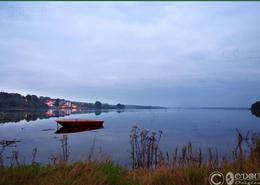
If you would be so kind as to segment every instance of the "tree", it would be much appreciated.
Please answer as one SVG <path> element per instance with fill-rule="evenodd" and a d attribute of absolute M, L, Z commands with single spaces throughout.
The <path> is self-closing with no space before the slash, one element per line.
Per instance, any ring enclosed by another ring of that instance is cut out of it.
<path fill-rule="evenodd" d="M 125 109 L 125 105 L 119 103 L 116 105 L 117 109 Z"/>
<path fill-rule="evenodd" d="M 98 101 L 96 101 L 94 107 L 95 105 L 95 109 L 102 109 L 102 103 Z"/>
<path fill-rule="evenodd" d="M 54 107 L 59 107 L 60 100 L 61 99 L 57 98 L 54 105 L 56 106 Z"/>
<path fill-rule="evenodd" d="M 255 103 L 251 105 L 251 113 L 256 116 L 259 117 L 260 117 L 260 101 L 259 101 L 255 102 Z"/>

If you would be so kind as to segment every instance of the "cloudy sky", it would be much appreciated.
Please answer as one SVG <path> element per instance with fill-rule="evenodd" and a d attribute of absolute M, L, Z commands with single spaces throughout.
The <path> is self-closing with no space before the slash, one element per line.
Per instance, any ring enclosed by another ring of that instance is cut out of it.
<path fill-rule="evenodd" d="M 76 3 L 62 2 L 35 3 L 29 2 L 17 3 L 6 3 L 0 2 L 0 91 L 34 94 L 90 102 L 97 100 L 110 103 L 116 103 L 170 106 L 224 106 L 247 107 L 260 98 L 260 3 L 256 2 L 247 3 L 243 2 L 209 2 L 205 3 L 193 2 L 164 2 L 160 3 L 114 2 L 80 2 Z"/>

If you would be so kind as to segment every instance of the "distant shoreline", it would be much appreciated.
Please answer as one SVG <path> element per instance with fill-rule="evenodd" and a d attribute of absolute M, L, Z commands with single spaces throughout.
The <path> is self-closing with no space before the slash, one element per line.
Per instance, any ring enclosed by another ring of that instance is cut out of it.
<path fill-rule="evenodd" d="M 169 109 L 205 109 L 210 110 L 208 109 L 217 110 L 250 110 L 250 108 L 248 107 L 169 107 Z"/>
<path fill-rule="evenodd" d="M 95 103 L 85 102 L 79 102 L 68 100 L 57 98 L 46 97 L 33 95 L 28 95 L 24 96 L 20 94 L 16 93 L 14 93 L 0 92 L 0 110 L 22 110 L 26 111 L 41 110 L 50 110 L 48 109 L 57 110 L 63 110 L 67 109 L 80 110 L 101 110 L 112 109 L 116 110 L 131 109 L 163 109 L 167 108 L 165 107 L 146 105 L 127 105 L 119 103 L 114 105 L 113 105 L 106 103 L 102 103 L 99 101 L 93 102 Z"/>
<path fill-rule="evenodd" d="M 101 110 L 107 111 L 105 110 L 126 110 L 143 109 L 196 109 L 213 110 L 250 110 L 250 108 L 244 107 L 164 107 L 146 106 L 141 106 L 131 107 L 133 106 L 128 107 L 126 104 L 124 109 L 112 108 L 104 108 L 100 109 L 90 108 L 84 108 L 80 110 L 92 111 Z M 56 110 L 61 110 L 57 108 L 29 108 L 13 107 L 9 107 L 1 108 L 0 106 L 0 111 L 39 111 Z"/>

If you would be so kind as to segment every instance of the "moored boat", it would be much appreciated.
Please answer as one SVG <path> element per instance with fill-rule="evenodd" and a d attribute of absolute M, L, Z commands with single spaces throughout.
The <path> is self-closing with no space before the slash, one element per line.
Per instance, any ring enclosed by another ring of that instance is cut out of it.
<path fill-rule="evenodd" d="M 64 126 L 60 128 L 54 133 L 58 134 L 73 133 L 88 131 L 92 131 L 104 128 L 103 126 L 82 126 L 64 127 Z"/>
<path fill-rule="evenodd" d="M 65 127 L 72 127 L 87 126 L 103 126 L 103 122 L 105 121 L 99 120 L 91 120 L 75 119 L 65 119 L 61 120 L 56 120 L 56 122 Z"/>

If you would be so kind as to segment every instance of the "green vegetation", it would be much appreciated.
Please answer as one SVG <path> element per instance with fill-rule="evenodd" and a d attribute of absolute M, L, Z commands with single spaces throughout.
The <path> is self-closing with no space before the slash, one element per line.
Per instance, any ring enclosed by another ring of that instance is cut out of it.
<path fill-rule="evenodd" d="M 200 166 L 192 165 L 188 167 L 183 167 L 181 166 L 173 168 L 172 166 L 162 165 L 152 169 L 148 168 L 140 168 L 132 170 L 126 170 L 108 161 L 99 163 L 100 162 L 79 162 L 72 164 L 63 164 L 44 166 L 35 165 L 27 166 L 20 166 L 9 168 L 0 168 L 0 185 L 45 185 L 82 185 L 86 184 L 93 185 L 148 185 L 204 185 L 208 184 L 208 178 L 210 173 L 216 170 L 220 171 L 225 174 L 230 171 L 235 172 L 247 172 L 247 173 L 260 171 L 260 162 L 255 159 L 251 158 L 243 161 L 228 162 L 224 162 L 219 166 L 215 166 L 211 164 L 204 164 Z"/>
<path fill-rule="evenodd" d="M 79 185 L 88 184 L 92 185 L 111 184 L 130 184 L 129 180 L 125 179 L 126 174 L 124 170 L 116 166 L 112 163 L 108 162 L 104 163 L 90 162 L 87 163 L 79 162 L 72 165 L 65 164 L 61 164 L 53 166 L 40 166 L 36 165 L 26 166 L 22 166 L 11 168 L 4 168 L 0 169 L 1 176 L 0 177 L 0 184 L 3 185 L 37 185 L 56 185 L 61 184 L 66 185 Z"/>
<path fill-rule="evenodd" d="M 177 148 L 175 153 L 171 155 L 168 154 L 164 155 L 159 151 L 159 141 L 162 133 L 150 133 L 145 130 L 141 130 L 135 126 L 131 132 L 131 142 L 133 162 L 133 169 L 125 169 L 108 160 L 104 161 L 97 161 L 89 160 L 85 162 L 78 162 L 71 164 L 67 163 L 68 157 L 67 138 L 65 135 L 61 150 L 66 152 L 62 155 L 67 157 L 55 158 L 52 165 L 40 166 L 35 161 L 36 150 L 32 161 L 32 165 L 21 165 L 18 161 L 18 155 L 13 155 L 16 166 L 6 167 L 0 164 L 0 185 L 80 185 L 170 185 L 207 185 L 210 173 L 217 170 L 224 174 L 229 172 L 238 173 L 259 173 L 260 169 L 260 135 L 252 135 L 250 146 L 250 154 L 244 155 L 242 143 L 245 142 L 249 143 L 249 135 L 243 136 L 237 129 L 237 145 L 233 154 L 234 159 L 229 161 L 224 158 L 220 159 L 216 152 L 209 150 L 207 156 L 203 156 L 201 150 L 194 150 L 191 143 L 181 148 L 179 156 Z"/>
<path fill-rule="evenodd" d="M 251 105 L 251 113 L 256 116 L 259 117 L 260 117 L 260 101 L 259 101 L 255 102 L 255 103 Z"/>
<path fill-rule="evenodd" d="M 101 102 L 97 101 L 96 101 L 94 105 L 95 109 L 102 109 L 102 105 Z"/>
<path fill-rule="evenodd" d="M 125 105 L 123 105 L 119 103 L 116 105 L 117 110 L 118 109 L 125 109 Z"/>
<path fill-rule="evenodd" d="M 37 109 L 38 110 L 40 109 L 47 110 L 48 108 L 57 109 L 59 108 L 61 102 L 70 102 L 69 100 L 62 99 L 58 98 L 56 99 L 48 97 L 41 97 L 43 96 L 38 97 L 35 95 L 29 95 L 23 96 L 17 93 L 12 93 L 0 92 L 0 111 L 1 109 L 8 110 L 33 110 Z M 116 105 L 112 105 L 104 103 L 99 102 L 101 101 L 96 101 L 95 103 L 77 102 L 71 102 L 72 104 L 76 105 L 79 109 L 84 110 L 86 109 L 91 110 L 112 109 L 123 109 L 126 107 L 125 106 L 119 103 Z M 45 103 L 49 100 L 55 101 L 52 107 L 50 107 Z"/>
<path fill-rule="evenodd" d="M 0 92 L 0 109 L 40 109 L 48 109 L 48 107 L 45 103 L 46 98 L 42 97 L 39 98 L 35 95 L 31 95 L 23 96 L 19 94 L 15 93 L 10 93 Z"/>
<path fill-rule="evenodd" d="M 17 93 L 12 93 L 0 92 L 0 110 L 29 110 L 42 109 L 47 110 L 48 108 L 55 109 L 59 109 L 60 107 L 60 103 L 65 102 L 69 102 L 76 106 L 78 110 L 95 110 L 116 109 L 124 110 L 125 109 L 156 109 L 163 108 L 165 107 L 151 106 L 129 105 L 124 105 L 119 103 L 115 105 L 113 105 L 105 103 L 102 103 L 99 101 L 94 102 L 96 103 L 78 102 L 72 101 L 72 102 L 68 100 L 56 98 L 44 97 L 42 96 L 38 97 L 35 95 L 29 95 L 23 96 Z M 50 100 L 54 102 L 52 106 L 50 107 L 45 103 Z M 67 107 L 70 108 L 72 107 Z"/>

